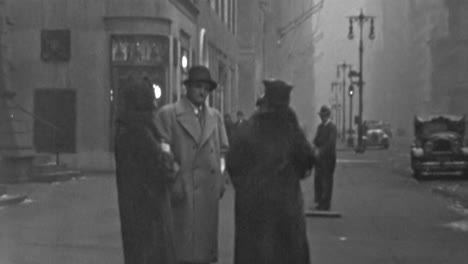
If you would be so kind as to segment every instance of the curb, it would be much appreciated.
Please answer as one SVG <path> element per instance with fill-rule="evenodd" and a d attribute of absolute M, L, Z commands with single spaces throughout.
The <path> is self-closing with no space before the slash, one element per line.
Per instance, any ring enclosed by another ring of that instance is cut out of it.
<path fill-rule="evenodd" d="M 75 170 L 69 170 L 65 171 L 51 172 L 41 173 L 35 174 L 30 180 L 31 182 L 42 183 L 62 182 L 71 180 L 72 178 L 81 176 L 83 175 L 81 171 Z"/>
<path fill-rule="evenodd" d="M 28 196 L 23 194 L 19 194 L 11 195 L 5 194 L 1 196 L 0 197 L 0 207 L 14 205 L 23 202 Z"/>

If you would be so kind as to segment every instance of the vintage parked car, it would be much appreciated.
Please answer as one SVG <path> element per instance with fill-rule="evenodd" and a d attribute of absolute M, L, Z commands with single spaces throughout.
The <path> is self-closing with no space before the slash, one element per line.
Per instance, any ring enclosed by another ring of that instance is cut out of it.
<path fill-rule="evenodd" d="M 364 127 L 365 125 L 365 129 L 363 137 L 364 142 L 366 147 L 383 147 L 384 149 L 388 149 L 390 145 L 390 135 L 389 135 L 386 127 L 384 122 L 380 121 L 366 121 Z"/>
<path fill-rule="evenodd" d="M 439 115 L 437 116 L 431 116 L 427 118 L 415 117 L 414 124 L 415 139 L 410 151 L 412 168 L 414 177 L 419 179 L 425 176 L 437 175 L 444 176 L 457 175 L 464 176 L 468 171 L 468 148 L 464 145 L 465 127 L 465 116 Z"/>

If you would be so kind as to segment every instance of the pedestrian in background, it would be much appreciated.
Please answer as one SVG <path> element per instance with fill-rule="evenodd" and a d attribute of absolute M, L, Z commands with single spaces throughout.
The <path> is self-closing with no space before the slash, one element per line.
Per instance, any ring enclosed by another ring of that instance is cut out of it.
<path fill-rule="evenodd" d="M 228 147 L 228 141 L 222 116 L 219 112 L 206 104 L 207 97 L 217 86 L 216 82 L 212 80 L 208 69 L 203 66 L 192 66 L 188 72 L 188 78 L 183 82 L 186 87 L 186 94 L 176 103 L 164 106 L 156 114 L 156 123 L 158 130 L 162 136 L 170 145 L 176 161 L 180 166 L 180 176 L 175 184 L 173 205 L 176 245 L 178 260 L 182 263 L 209 263 L 217 261 L 219 200 L 224 191 L 226 181 L 221 168 L 221 160 Z"/>
<path fill-rule="evenodd" d="M 336 164 L 336 147 L 337 129 L 330 119 L 331 111 L 329 107 L 324 105 L 320 110 L 319 115 L 322 121 L 318 128 L 313 142 L 316 148 L 316 152 L 315 155 L 317 159 L 314 182 L 316 210 L 323 210 L 327 211 L 331 209 L 331 204 L 333 184 L 333 176 Z"/>
<path fill-rule="evenodd" d="M 232 140 L 232 134 L 234 130 L 234 122 L 233 122 L 230 114 L 224 114 L 224 123 L 226 131 L 227 136 L 230 143 Z"/>
<path fill-rule="evenodd" d="M 314 164 L 313 150 L 300 127 L 295 113 L 289 106 L 291 86 L 280 80 L 265 80 L 265 94 L 263 99 L 257 101 L 257 109 L 251 117 L 240 129 L 234 138 L 230 149 L 227 155 L 227 169 L 235 189 L 235 249 L 234 264 L 309 264 L 309 253 L 303 209 L 303 200 L 300 185 L 300 180 L 306 177 Z"/>
<path fill-rule="evenodd" d="M 119 105 L 116 128 L 115 145 L 116 176 L 122 238 L 125 264 L 159 263 L 164 264 L 175 264 L 176 260 L 173 233 L 173 222 L 169 190 L 174 180 L 173 156 L 163 150 L 161 139 L 153 122 L 154 99 L 154 93 L 149 83 L 143 81 L 138 83 L 131 83 L 121 89 L 119 96 Z"/>
<path fill-rule="evenodd" d="M 235 127 L 238 128 L 246 121 L 243 111 L 239 110 L 240 111 L 237 111 L 236 115 L 237 119 L 235 123 Z"/>

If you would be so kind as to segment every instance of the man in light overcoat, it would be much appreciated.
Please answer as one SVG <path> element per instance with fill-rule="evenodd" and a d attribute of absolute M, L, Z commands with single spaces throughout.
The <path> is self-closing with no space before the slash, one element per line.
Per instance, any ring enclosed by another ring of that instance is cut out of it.
<path fill-rule="evenodd" d="M 210 107 L 206 104 L 206 98 L 217 86 L 216 82 L 212 80 L 208 69 L 203 66 L 194 66 L 189 69 L 188 78 L 184 82 L 186 93 L 178 102 L 164 106 L 157 113 L 155 119 L 156 125 L 161 135 L 170 146 L 176 161 L 180 167 L 178 179 L 173 190 L 173 208 L 176 251 L 179 263 L 211 263 L 217 261 L 219 200 L 224 190 L 225 178 L 221 170 L 221 160 L 228 147 L 228 140 L 224 125 L 222 116 L 217 110 Z"/>

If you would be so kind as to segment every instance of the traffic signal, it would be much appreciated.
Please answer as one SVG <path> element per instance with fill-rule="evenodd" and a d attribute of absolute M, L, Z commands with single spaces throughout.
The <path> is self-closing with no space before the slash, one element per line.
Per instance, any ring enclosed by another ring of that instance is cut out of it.
<path fill-rule="evenodd" d="M 352 97 L 354 93 L 354 87 L 355 86 L 351 85 L 349 87 L 349 96 Z"/>

